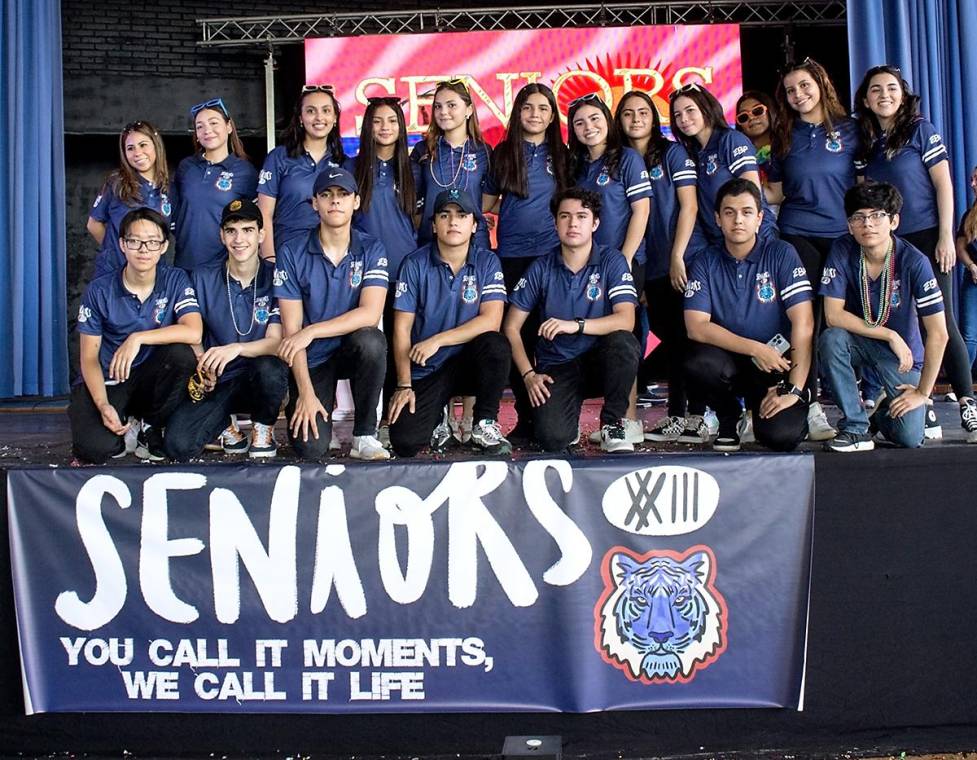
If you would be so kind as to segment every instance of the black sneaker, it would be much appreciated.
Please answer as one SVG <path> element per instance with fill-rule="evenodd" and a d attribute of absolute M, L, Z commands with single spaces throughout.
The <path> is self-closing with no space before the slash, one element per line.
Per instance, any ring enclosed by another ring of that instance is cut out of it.
<path fill-rule="evenodd" d="M 717 435 L 713 442 L 713 450 L 719 452 L 739 452 L 741 444 L 739 435 L 735 431 L 731 432 L 726 432 L 720 431 Z"/>
<path fill-rule="evenodd" d="M 162 461 L 166 459 L 164 451 L 162 430 L 157 427 L 151 427 L 144 424 L 137 437 L 137 446 L 135 450 L 135 456 L 140 459 L 147 461 Z"/>
<path fill-rule="evenodd" d="M 967 434 L 966 443 L 977 443 L 977 402 L 973 399 L 966 399 L 960 408 L 961 420 L 961 425 Z"/>
<path fill-rule="evenodd" d="M 929 404 L 926 407 L 925 419 L 924 438 L 931 440 L 939 440 L 943 438 L 942 426 L 939 422 L 933 405 Z"/>
<path fill-rule="evenodd" d="M 841 431 L 831 440 L 826 442 L 824 445 L 826 451 L 844 452 L 843 453 L 874 450 L 875 443 L 870 433 L 857 433 L 849 431 Z"/>

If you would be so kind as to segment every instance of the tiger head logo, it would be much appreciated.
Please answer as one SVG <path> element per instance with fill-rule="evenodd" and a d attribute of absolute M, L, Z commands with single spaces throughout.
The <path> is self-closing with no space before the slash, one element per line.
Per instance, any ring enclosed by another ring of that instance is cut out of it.
<path fill-rule="evenodd" d="M 698 545 L 681 554 L 665 550 L 652 551 L 640 556 L 625 547 L 615 547 L 608 551 L 601 564 L 604 590 L 595 607 L 595 645 L 605 662 L 622 670 L 629 680 L 647 683 L 688 683 L 702 669 L 714 662 L 726 649 L 728 615 L 726 602 L 715 586 L 716 560 L 710 547 Z"/>

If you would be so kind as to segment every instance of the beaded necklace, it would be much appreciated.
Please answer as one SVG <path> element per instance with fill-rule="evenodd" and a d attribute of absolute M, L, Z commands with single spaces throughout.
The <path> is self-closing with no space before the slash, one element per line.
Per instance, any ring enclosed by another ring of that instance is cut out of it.
<path fill-rule="evenodd" d="M 892 290 L 895 264 L 893 253 L 894 247 L 891 239 L 883 262 L 881 274 L 879 312 L 877 318 L 873 319 L 871 311 L 869 277 L 866 264 L 867 258 L 864 249 L 860 249 L 860 277 L 863 320 L 869 327 L 880 327 L 886 324 L 890 315 Z"/>
<path fill-rule="evenodd" d="M 438 178 L 435 172 L 434 165 L 435 161 L 433 159 L 429 161 L 429 165 L 431 176 L 435 183 L 443 189 L 457 187 L 457 182 L 459 178 L 464 164 L 465 154 L 468 143 L 467 137 L 465 142 L 461 147 L 461 158 L 456 171 L 453 167 L 453 149 L 449 143 L 448 148 L 450 172 L 453 174 L 451 181 L 447 184 L 443 184 Z M 438 153 L 438 162 L 440 165 L 440 150 Z M 466 181 L 466 190 L 467 188 L 467 179 Z"/>
<path fill-rule="evenodd" d="M 251 313 L 251 320 L 247 332 L 242 332 L 239 328 L 236 320 L 234 308 L 234 301 L 232 296 L 230 282 L 229 267 L 225 265 L 225 276 L 226 280 L 228 301 L 231 319 L 234 329 L 238 336 L 242 337 L 250 335 L 254 327 L 258 271 L 261 265 L 259 260 L 251 284 L 253 295 Z"/>

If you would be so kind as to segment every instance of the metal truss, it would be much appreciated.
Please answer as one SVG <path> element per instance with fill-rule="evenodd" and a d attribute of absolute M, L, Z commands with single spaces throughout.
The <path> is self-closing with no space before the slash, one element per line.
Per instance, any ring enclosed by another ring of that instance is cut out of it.
<path fill-rule="evenodd" d="M 201 28 L 202 37 L 196 44 L 207 47 L 264 46 L 298 43 L 309 37 L 347 36 L 433 32 L 508 30 L 573 27 L 731 23 L 747 26 L 842 26 L 846 19 L 846 0 L 752 0 L 748 2 L 728 0 L 673 0 L 646 3 L 567 6 L 546 6 L 503 8 L 438 9 L 415 11 L 367 12 L 200 19 L 196 22 Z"/>

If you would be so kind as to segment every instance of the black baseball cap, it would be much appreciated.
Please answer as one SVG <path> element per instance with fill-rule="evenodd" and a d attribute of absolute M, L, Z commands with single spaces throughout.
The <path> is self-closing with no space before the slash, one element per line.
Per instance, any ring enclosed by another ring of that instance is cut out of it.
<path fill-rule="evenodd" d="M 255 221 L 258 225 L 259 229 L 263 227 L 263 216 L 260 210 L 252 200 L 248 199 L 235 199 L 229 203 L 223 208 L 221 216 L 220 225 L 222 227 L 227 223 L 233 221 Z"/>
<path fill-rule="evenodd" d="M 358 193 L 358 188 L 354 176 L 348 171 L 340 167 L 328 167 L 319 173 L 315 181 L 313 189 L 313 195 L 316 196 L 323 192 L 330 187 L 338 187 L 351 193 Z"/>
<path fill-rule="evenodd" d="M 434 206 L 434 214 L 440 213 L 449 205 L 456 205 L 466 214 L 475 214 L 476 212 L 473 199 L 467 191 L 454 188 L 444 190 L 437 195 Z"/>

